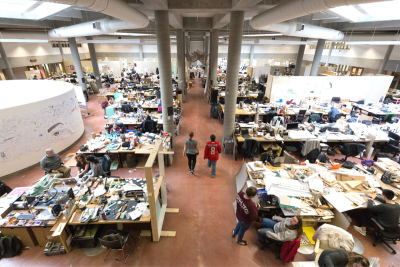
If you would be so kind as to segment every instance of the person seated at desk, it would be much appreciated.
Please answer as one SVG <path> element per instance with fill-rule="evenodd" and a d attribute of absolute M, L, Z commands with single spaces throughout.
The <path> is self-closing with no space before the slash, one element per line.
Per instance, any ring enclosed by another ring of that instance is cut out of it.
<path fill-rule="evenodd" d="M 89 172 L 88 173 L 89 177 L 95 177 L 104 176 L 104 172 L 101 164 L 100 163 L 94 156 L 90 155 L 85 159 L 90 163 L 90 168 L 91 168 Z"/>
<path fill-rule="evenodd" d="M 266 154 L 262 153 L 265 155 L 265 159 L 263 158 L 261 160 L 268 165 L 272 165 L 271 164 L 273 161 L 277 156 L 274 154 L 273 153 L 273 149 L 270 147 L 269 147 Z M 263 155 L 261 156 L 263 157 Z"/>
<path fill-rule="evenodd" d="M 114 123 L 112 128 L 110 130 L 110 134 L 113 132 L 117 132 L 121 133 L 122 131 L 122 129 L 115 123 Z"/>
<path fill-rule="evenodd" d="M 363 256 L 353 252 L 347 252 L 346 250 L 340 249 L 336 249 L 338 250 L 324 250 L 321 254 L 318 261 L 318 266 L 323 267 L 335 267 L 339 266 L 358 267 L 369 267 L 370 265 L 368 260 Z"/>
<path fill-rule="evenodd" d="M 161 100 L 158 104 L 158 113 L 162 113 L 162 105 Z"/>
<path fill-rule="evenodd" d="M 150 115 L 147 115 L 146 119 L 142 122 L 140 127 L 141 127 L 142 132 L 145 133 L 146 131 L 146 124 L 150 124 L 148 123 L 153 122 L 153 125 L 151 126 L 149 126 L 148 131 L 152 133 L 158 132 L 156 131 L 158 130 L 154 127 L 157 127 L 157 123 L 153 120 L 152 119 Z"/>
<path fill-rule="evenodd" d="M 333 164 L 331 158 L 331 157 L 335 156 L 335 152 L 332 150 L 327 150 L 329 151 L 320 153 L 315 162 L 316 164 L 323 163 L 328 163 Z"/>
<path fill-rule="evenodd" d="M 62 161 L 61 157 L 56 153 L 55 153 L 53 149 L 50 148 L 46 150 L 46 155 L 41 159 L 40 164 L 41 167 L 44 172 L 45 170 L 45 174 L 48 174 L 58 178 L 68 178 L 70 175 L 71 168 L 70 167 L 66 167 Z"/>
<path fill-rule="evenodd" d="M 34 75 L 34 78 L 31 80 L 38 80 L 37 75 Z"/>
<path fill-rule="evenodd" d="M 113 97 L 110 97 L 109 101 L 108 102 L 109 105 L 111 105 L 115 104 L 115 101 Z"/>
<path fill-rule="evenodd" d="M 278 216 L 273 216 L 272 219 L 264 218 L 262 222 L 262 228 L 258 230 L 258 241 L 264 246 L 260 248 L 263 250 L 268 243 L 273 243 L 274 241 L 287 242 L 293 241 L 299 238 L 303 234 L 302 225 L 302 219 L 296 216 L 288 218 L 282 218 Z"/>
<path fill-rule="evenodd" d="M 333 106 L 331 106 L 331 110 L 328 112 L 329 120 L 332 122 L 335 118 L 338 113 L 339 115 L 339 111 Z"/>
<path fill-rule="evenodd" d="M 292 98 L 291 100 L 286 102 L 287 105 L 296 104 L 293 100 Z"/>
<path fill-rule="evenodd" d="M 371 199 L 368 200 L 368 210 L 363 210 L 361 217 L 361 227 L 354 225 L 354 229 L 362 235 L 366 237 L 366 228 L 371 218 L 377 219 L 375 220 L 384 227 L 386 231 L 391 232 L 397 230 L 399 224 L 400 210 L 400 205 L 392 200 L 395 195 L 393 191 L 385 188 L 382 192 L 382 197 L 367 194 Z M 374 205 L 374 201 L 372 201 L 376 199 L 383 204 L 378 205 Z M 377 216 L 369 212 L 377 213 Z"/>
<path fill-rule="evenodd" d="M 76 155 L 75 158 L 77 162 L 76 165 L 77 168 L 78 166 L 78 175 L 81 179 L 83 177 L 85 173 L 89 172 L 90 168 L 90 166 L 89 162 L 87 162 L 85 155 L 81 153 L 80 153 Z"/>

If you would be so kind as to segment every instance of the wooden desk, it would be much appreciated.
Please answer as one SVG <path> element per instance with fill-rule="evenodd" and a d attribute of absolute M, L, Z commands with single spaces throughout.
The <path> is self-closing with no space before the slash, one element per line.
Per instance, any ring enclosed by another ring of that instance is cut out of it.
<path fill-rule="evenodd" d="M 258 113 L 255 112 L 251 112 L 243 110 L 245 109 L 240 109 L 236 108 L 235 116 L 236 115 L 241 116 L 243 115 L 247 115 L 254 116 Z M 224 105 L 220 104 L 223 114 L 224 112 Z"/>

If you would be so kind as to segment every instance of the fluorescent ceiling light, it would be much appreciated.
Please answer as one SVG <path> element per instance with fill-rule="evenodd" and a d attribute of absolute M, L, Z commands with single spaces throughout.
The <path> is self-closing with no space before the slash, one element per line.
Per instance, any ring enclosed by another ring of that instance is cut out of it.
<path fill-rule="evenodd" d="M 40 3 L 40 5 L 35 5 L 38 1 L 30 0 L 0 0 L 0 18 L 24 19 L 35 20 L 39 20 L 45 18 L 61 11 L 69 7 L 71 5 L 59 4 L 52 3 L 46 2 Z"/>
<path fill-rule="evenodd" d="M 109 33 L 108 35 L 126 36 L 153 36 L 156 34 L 152 34 L 138 33 L 121 33 L 117 32 L 115 33 Z"/>
<path fill-rule="evenodd" d="M 25 43 L 48 43 L 48 40 L 40 39 L 0 39 L 0 42 L 8 42 Z"/>
<path fill-rule="evenodd" d="M 345 44 L 352 45 L 400 45 L 400 41 L 351 41 L 347 42 L 346 40 Z"/>
<path fill-rule="evenodd" d="M 121 44 L 130 44 L 128 43 L 136 44 L 140 43 L 140 39 L 107 39 L 105 40 L 80 40 L 76 42 L 79 43 L 111 43 L 116 44 L 114 43 Z"/>
<path fill-rule="evenodd" d="M 347 20 L 353 22 L 362 22 L 379 21 L 396 20 L 400 20 L 400 13 L 398 12 L 400 8 L 400 0 L 394 0 L 390 1 L 380 2 L 365 4 L 360 4 L 357 6 L 343 6 L 330 9 L 328 10 Z"/>
<path fill-rule="evenodd" d="M 282 44 L 299 45 L 303 44 L 306 45 L 313 45 L 317 43 L 317 41 L 296 41 L 278 40 L 264 40 L 260 39 L 259 42 L 259 44 L 270 44 L 275 45 Z"/>
<path fill-rule="evenodd" d="M 243 35 L 243 37 L 256 37 L 271 36 L 280 36 L 284 35 L 280 33 L 275 33 L 273 34 L 253 34 Z"/>

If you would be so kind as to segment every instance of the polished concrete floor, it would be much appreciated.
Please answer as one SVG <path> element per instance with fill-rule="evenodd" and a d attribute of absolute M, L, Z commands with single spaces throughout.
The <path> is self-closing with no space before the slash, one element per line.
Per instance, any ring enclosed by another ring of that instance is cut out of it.
<path fill-rule="evenodd" d="M 217 176 L 213 179 L 203 157 L 203 149 L 211 134 L 215 134 L 220 142 L 222 134 L 222 122 L 209 116 L 209 107 L 205 99 L 200 80 L 195 78 L 183 105 L 183 116 L 186 122 L 187 126 L 181 121 L 180 134 L 177 138 L 173 166 L 166 168 L 166 180 L 169 191 L 168 196 L 168 207 L 181 209 L 178 214 L 167 214 L 164 221 L 163 230 L 176 231 L 176 237 L 162 237 L 159 243 L 152 243 L 148 237 L 139 237 L 140 231 L 131 226 L 131 235 L 136 241 L 135 247 L 127 262 L 127 266 L 292 266 L 274 258 L 274 251 L 267 249 L 261 252 L 256 241 L 256 232 L 261 223 L 254 223 L 250 230 L 246 232 L 245 238 L 250 244 L 246 247 L 237 244 L 230 234 L 236 223 L 232 205 L 236 195 L 235 175 L 240 168 L 241 160 L 234 161 L 233 156 L 221 154 L 217 166 Z M 119 251 L 112 252 L 106 261 L 104 261 L 105 252 L 95 257 L 89 257 L 84 255 L 81 249 L 75 247 L 66 255 L 53 256 L 47 257 L 43 255 L 43 248 L 37 246 L 24 251 L 21 255 L 13 258 L 0 260 L 0 266 L 124 266 L 123 262 L 118 262 L 114 259 L 122 257 Z M 84 142 L 91 137 L 91 133 L 102 131 L 106 121 L 103 117 L 103 111 L 93 95 L 89 105 L 90 112 L 95 115 L 84 119 L 85 127 L 85 135 L 79 143 L 61 156 L 63 158 L 69 153 L 75 153 Z M 380 266 L 400 266 L 400 256 L 391 254 L 385 246 L 372 247 L 373 238 L 360 236 L 350 225 L 348 231 L 360 240 L 366 248 L 365 257 L 380 257 Z M 188 172 L 187 158 L 182 155 L 184 142 L 192 130 L 195 134 L 194 139 L 198 141 L 200 153 L 195 170 L 195 176 Z M 39 167 L 5 181 L 12 188 L 19 186 L 28 186 L 38 179 L 43 176 L 43 171 Z M 144 171 L 139 169 L 121 168 L 112 174 L 124 177 L 144 177 Z M 305 256 L 298 253 L 295 260 L 299 261 L 306 260 Z M 153 167 L 153 173 L 157 172 L 157 166 Z M 399 245 L 394 245 L 396 249 L 400 250 Z M 73 176 L 77 170 L 72 171 Z"/>

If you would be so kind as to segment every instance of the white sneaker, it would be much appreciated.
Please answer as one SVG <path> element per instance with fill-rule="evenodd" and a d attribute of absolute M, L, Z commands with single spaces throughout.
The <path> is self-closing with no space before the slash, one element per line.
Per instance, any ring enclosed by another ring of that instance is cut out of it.
<path fill-rule="evenodd" d="M 362 227 L 359 227 L 354 225 L 354 229 L 361 234 L 361 235 L 366 236 L 366 231 L 364 231 L 363 232 Z"/>

